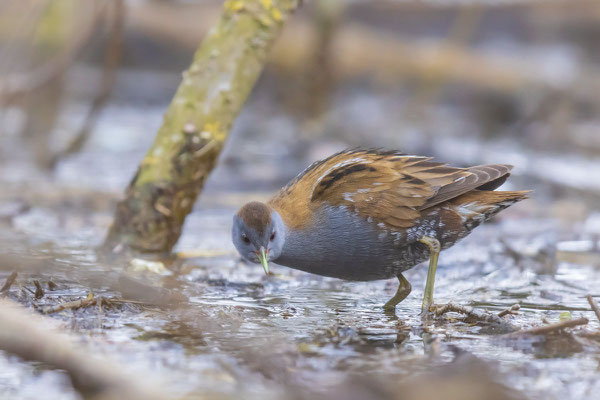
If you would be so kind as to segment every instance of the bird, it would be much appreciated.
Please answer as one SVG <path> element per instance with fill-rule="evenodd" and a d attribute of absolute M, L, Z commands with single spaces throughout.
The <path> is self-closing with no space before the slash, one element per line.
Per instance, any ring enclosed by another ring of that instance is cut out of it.
<path fill-rule="evenodd" d="M 242 206 L 233 216 L 232 241 L 241 256 L 250 262 L 262 264 L 265 274 L 269 274 L 269 262 L 318 275 L 353 281 L 368 281 L 397 278 L 400 284 L 394 296 L 382 308 L 392 310 L 410 294 L 412 287 L 402 272 L 430 259 L 421 312 L 428 312 L 433 304 L 433 289 L 439 253 L 455 244 L 482 223 L 509 206 L 528 197 L 529 191 L 496 191 L 509 177 L 512 166 L 503 164 L 483 165 L 461 168 L 434 161 L 431 157 L 406 154 L 395 150 L 354 148 L 341 151 L 312 164 L 281 189 L 267 202 L 251 201 Z"/>

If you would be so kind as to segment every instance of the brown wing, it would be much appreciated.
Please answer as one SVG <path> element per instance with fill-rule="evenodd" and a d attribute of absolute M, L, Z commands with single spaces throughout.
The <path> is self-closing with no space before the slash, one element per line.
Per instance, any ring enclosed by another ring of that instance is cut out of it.
<path fill-rule="evenodd" d="M 437 192 L 435 196 L 428 200 L 422 209 L 428 208 L 466 193 L 474 189 L 485 190 L 494 190 L 505 182 L 513 166 L 497 164 L 499 165 L 486 165 L 471 167 L 465 170 L 470 174 L 463 178 L 461 177 L 455 181 L 441 187 Z"/>
<path fill-rule="evenodd" d="M 407 228 L 413 225 L 415 220 L 421 216 L 420 211 L 467 192 L 477 187 L 498 179 L 509 171 L 507 166 L 486 166 L 470 169 L 456 168 L 432 161 L 428 157 L 410 156 L 395 152 L 384 152 L 376 150 L 346 150 L 312 165 L 275 196 L 270 204 L 278 210 L 288 225 L 299 226 L 310 219 L 310 210 L 320 206 L 324 203 L 351 208 L 366 218 L 371 218 L 376 222 L 381 222 L 392 227 Z"/>

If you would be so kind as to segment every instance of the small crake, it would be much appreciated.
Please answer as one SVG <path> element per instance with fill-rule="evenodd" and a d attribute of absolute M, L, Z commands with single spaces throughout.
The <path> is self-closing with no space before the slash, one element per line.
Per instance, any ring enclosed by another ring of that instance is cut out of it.
<path fill-rule="evenodd" d="M 450 247 L 468 234 L 476 227 L 505 208 L 527 197 L 528 191 L 493 191 L 506 181 L 512 167 L 508 165 L 486 165 L 467 168 L 457 168 L 434 162 L 430 158 L 391 151 L 353 149 L 340 152 L 321 161 L 315 162 L 283 188 L 268 203 L 250 202 L 243 206 L 233 217 L 232 240 L 240 254 L 249 261 L 260 262 L 268 274 L 268 261 L 315 274 L 349 280 L 365 281 L 398 277 L 400 284 L 396 294 L 383 307 L 391 310 L 411 292 L 411 285 L 401 273 L 424 261 L 430 260 L 422 311 L 428 311 L 433 302 L 433 288 L 439 252 Z"/>

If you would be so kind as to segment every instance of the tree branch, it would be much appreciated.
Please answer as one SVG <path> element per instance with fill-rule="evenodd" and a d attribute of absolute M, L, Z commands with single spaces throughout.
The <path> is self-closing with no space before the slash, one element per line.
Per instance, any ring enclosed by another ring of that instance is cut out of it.
<path fill-rule="evenodd" d="M 126 192 L 125 199 L 118 203 L 113 223 L 104 245 L 113 251 L 126 247 L 145 252 L 169 252 L 180 236 L 184 220 L 195 202 L 207 177 L 214 167 L 232 124 L 249 94 L 265 63 L 268 52 L 279 33 L 286 17 L 295 9 L 297 2 L 293 0 L 281 0 L 263 1 L 258 0 L 230 1 L 225 2 L 222 16 L 217 26 L 204 40 L 188 70 L 184 72 L 182 81 L 165 115 L 164 121 L 151 147 L 139 167 Z"/>

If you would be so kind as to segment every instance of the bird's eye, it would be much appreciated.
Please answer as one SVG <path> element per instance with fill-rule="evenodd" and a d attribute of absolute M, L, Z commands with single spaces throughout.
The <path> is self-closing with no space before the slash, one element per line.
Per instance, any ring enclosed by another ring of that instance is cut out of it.
<path fill-rule="evenodd" d="M 248 244 L 250 243 L 250 239 L 244 234 L 241 235 L 243 236 L 241 236 L 244 243 Z"/>
<path fill-rule="evenodd" d="M 270 237 L 271 242 L 272 241 L 274 240 L 276 236 L 276 232 L 274 230 Z"/>

